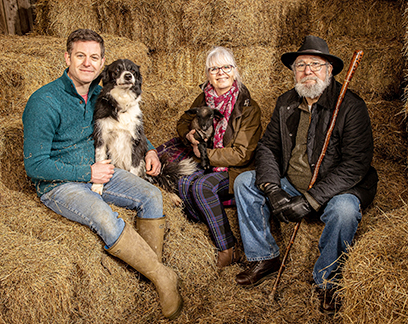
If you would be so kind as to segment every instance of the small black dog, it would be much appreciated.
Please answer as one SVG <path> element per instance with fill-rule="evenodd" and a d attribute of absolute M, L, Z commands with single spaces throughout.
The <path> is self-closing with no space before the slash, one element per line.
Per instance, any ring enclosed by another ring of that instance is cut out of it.
<path fill-rule="evenodd" d="M 102 73 L 103 88 L 96 102 L 94 116 L 95 162 L 110 158 L 115 167 L 121 168 L 153 183 L 172 193 L 177 192 L 177 181 L 182 176 L 192 174 L 196 169 L 196 163 L 190 158 L 177 163 L 168 162 L 166 155 L 159 158 L 162 165 L 160 174 L 155 177 L 146 174 L 145 156 L 148 147 L 143 125 L 143 115 L 140 108 L 142 77 L 139 70 L 139 66 L 127 59 L 120 59 L 105 67 Z M 92 190 L 102 195 L 103 184 L 92 184 Z"/>
<path fill-rule="evenodd" d="M 211 108 L 207 106 L 203 106 L 199 107 L 195 107 L 185 111 L 188 114 L 192 115 L 196 114 L 190 125 L 190 129 L 195 129 L 194 138 L 199 142 L 198 147 L 201 157 L 201 165 L 205 171 L 205 172 L 209 172 L 211 167 L 209 159 L 207 153 L 207 148 L 212 148 L 213 144 L 214 127 L 213 125 L 214 119 L 218 120 L 224 117 L 218 110 Z"/>

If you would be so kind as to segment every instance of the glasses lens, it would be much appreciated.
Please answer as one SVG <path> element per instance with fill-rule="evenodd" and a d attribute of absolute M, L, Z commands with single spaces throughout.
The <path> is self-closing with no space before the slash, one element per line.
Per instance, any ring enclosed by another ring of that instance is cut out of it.
<path fill-rule="evenodd" d="M 295 65 L 296 70 L 299 72 L 303 72 L 305 71 L 307 66 L 309 66 L 311 71 L 314 72 L 318 72 L 321 70 L 322 66 L 326 65 L 325 63 L 313 62 L 308 64 L 303 63 L 299 63 Z"/>
<path fill-rule="evenodd" d="M 314 63 L 310 63 L 310 67 L 311 71 L 316 72 L 320 71 L 321 69 L 324 64 L 316 62 L 312 62 Z"/>
<path fill-rule="evenodd" d="M 221 69 L 224 73 L 230 73 L 232 70 L 233 66 L 231 65 L 225 65 L 221 67 L 210 67 L 208 70 L 210 74 L 214 75 L 218 73 Z"/>
<path fill-rule="evenodd" d="M 232 66 L 230 65 L 226 65 L 222 67 L 223 72 L 226 73 L 230 73 L 232 69 Z"/>
<path fill-rule="evenodd" d="M 219 69 L 218 67 L 211 67 L 208 69 L 210 74 L 217 74 L 217 73 Z"/>
<path fill-rule="evenodd" d="M 297 63 L 295 66 L 296 70 L 299 72 L 303 72 L 305 70 L 306 64 L 304 63 Z"/>

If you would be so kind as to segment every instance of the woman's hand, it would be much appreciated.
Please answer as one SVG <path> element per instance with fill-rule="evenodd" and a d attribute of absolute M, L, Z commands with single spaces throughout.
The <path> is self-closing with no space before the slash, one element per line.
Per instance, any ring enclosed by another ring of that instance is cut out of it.
<path fill-rule="evenodd" d="M 193 129 L 188 133 L 186 135 L 186 139 L 191 142 L 192 145 L 196 145 L 196 146 L 200 143 L 195 139 L 194 135 L 196 131 L 197 130 Z"/>
<path fill-rule="evenodd" d="M 186 139 L 190 142 L 193 149 L 193 152 L 197 158 L 201 158 L 201 155 L 198 148 L 199 141 L 196 140 L 194 136 L 194 135 L 196 131 L 197 130 L 193 129 L 188 133 L 187 132 Z"/>

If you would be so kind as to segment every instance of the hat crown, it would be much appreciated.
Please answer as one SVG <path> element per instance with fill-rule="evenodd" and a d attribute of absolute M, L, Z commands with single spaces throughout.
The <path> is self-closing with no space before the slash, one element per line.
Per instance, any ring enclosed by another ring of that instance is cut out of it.
<path fill-rule="evenodd" d="M 316 36 L 309 35 L 304 38 L 304 41 L 300 48 L 299 47 L 298 53 L 299 53 L 307 51 L 308 52 L 315 51 L 316 53 L 329 54 L 329 49 L 327 44 L 326 41 Z"/>
<path fill-rule="evenodd" d="M 305 37 L 301 46 L 297 52 L 290 52 L 284 53 L 281 57 L 283 64 L 290 69 L 292 69 L 292 65 L 295 61 L 298 56 L 303 55 L 314 55 L 319 56 L 327 60 L 333 67 L 332 76 L 336 75 L 342 71 L 343 67 L 343 61 L 338 57 L 330 54 L 328 46 L 325 40 L 316 36 L 309 35 Z"/>

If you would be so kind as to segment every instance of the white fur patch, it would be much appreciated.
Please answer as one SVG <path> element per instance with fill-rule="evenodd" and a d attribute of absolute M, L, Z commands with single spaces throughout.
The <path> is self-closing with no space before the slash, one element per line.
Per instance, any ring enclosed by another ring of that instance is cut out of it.
<path fill-rule="evenodd" d="M 113 164 L 117 167 L 130 171 L 132 168 L 132 157 L 133 143 L 138 135 L 135 131 L 138 127 L 142 127 L 142 112 L 139 105 L 142 96 L 136 97 L 135 93 L 128 89 L 124 89 L 116 86 L 110 93 L 113 98 L 118 102 L 118 120 L 111 118 L 105 118 L 97 121 L 101 130 L 100 135 L 103 142 L 108 148 Z M 107 155 L 106 149 L 101 148 L 100 151 L 105 151 L 99 153 L 96 149 L 96 160 L 103 159 L 101 155 Z"/>

